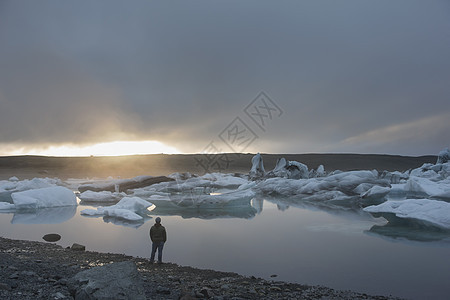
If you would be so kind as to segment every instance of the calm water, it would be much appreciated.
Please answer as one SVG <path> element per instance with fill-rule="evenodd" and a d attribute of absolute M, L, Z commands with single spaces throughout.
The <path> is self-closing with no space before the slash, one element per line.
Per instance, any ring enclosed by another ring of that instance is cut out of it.
<path fill-rule="evenodd" d="M 347 289 L 374 294 L 392 295 L 417 299 L 447 299 L 450 294 L 450 238 L 448 234 L 437 233 L 432 238 L 419 232 L 410 239 L 387 237 L 386 234 L 401 236 L 403 232 L 381 231 L 384 235 L 369 231 L 373 226 L 385 225 L 384 219 L 375 219 L 368 214 L 333 210 L 327 211 L 309 207 L 292 207 L 288 200 L 260 200 L 252 202 L 255 209 L 232 211 L 187 212 L 177 215 L 161 215 L 168 232 L 168 240 L 164 252 L 164 260 L 184 265 L 227 271 L 269 279 L 273 273 L 279 276 L 275 279 L 314 285 L 323 285 L 338 289 Z M 79 212 L 89 206 L 42 211 L 36 214 L 20 214 L 0 213 L 0 235 L 11 238 L 43 241 L 41 237 L 47 233 L 60 233 L 62 237 L 58 244 L 68 246 L 75 242 L 86 245 L 88 250 L 120 253 L 148 258 L 150 246 L 148 231 L 154 220 L 149 220 L 137 228 L 108 223 L 101 218 L 82 217 Z"/>

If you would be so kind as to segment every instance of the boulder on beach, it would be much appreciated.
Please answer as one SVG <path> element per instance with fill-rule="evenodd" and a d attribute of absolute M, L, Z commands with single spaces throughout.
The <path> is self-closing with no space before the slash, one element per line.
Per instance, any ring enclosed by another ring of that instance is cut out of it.
<path fill-rule="evenodd" d="M 143 280 L 137 269 L 135 263 L 131 261 L 124 261 L 103 266 L 95 267 L 88 270 L 82 271 L 77 274 L 69 280 L 68 285 L 70 291 L 75 300 L 84 299 L 146 299 Z"/>

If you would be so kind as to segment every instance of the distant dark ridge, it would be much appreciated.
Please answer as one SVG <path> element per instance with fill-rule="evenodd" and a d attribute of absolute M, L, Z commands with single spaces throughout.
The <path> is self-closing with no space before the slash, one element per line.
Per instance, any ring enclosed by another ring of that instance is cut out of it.
<path fill-rule="evenodd" d="M 199 174 L 204 174 L 205 170 L 198 161 L 205 161 L 205 154 L 152 154 L 146 155 L 91 157 L 58 157 L 36 156 L 16 156 L 0 157 L 0 180 L 14 176 L 21 178 L 45 177 L 74 178 L 120 176 L 124 178 L 140 175 L 166 175 L 176 172 L 189 172 Z M 277 160 L 282 157 L 304 163 L 310 168 L 317 168 L 321 163 L 327 171 L 338 170 L 368 170 L 375 169 L 381 171 L 385 170 L 394 171 L 403 171 L 418 167 L 425 163 L 435 163 L 438 156 L 421 156 L 417 157 L 394 155 L 366 154 L 262 154 L 266 171 L 273 169 Z M 222 172 L 229 173 L 248 173 L 251 167 L 251 159 L 254 154 L 236 154 L 230 153 L 225 155 L 230 162 L 228 166 L 224 163 Z M 212 168 L 209 172 L 218 170 Z"/>

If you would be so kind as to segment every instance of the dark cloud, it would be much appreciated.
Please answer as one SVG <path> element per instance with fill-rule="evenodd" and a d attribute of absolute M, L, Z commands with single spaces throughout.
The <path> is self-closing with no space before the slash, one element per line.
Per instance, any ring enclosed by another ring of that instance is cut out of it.
<path fill-rule="evenodd" d="M 450 9 L 446 1 L 380 1 L 372 2 L 350 1 L 341 2 L 255 1 L 197 1 L 193 3 L 157 1 L 94 1 L 63 2 L 59 1 L 3 1 L 0 7 L 0 139 L 2 144 L 87 143 L 125 139 L 159 140 L 187 152 L 200 151 L 211 141 L 238 115 L 252 127 L 252 121 L 246 118 L 243 110 L 261 90 L 266 91 L 283 110 L 285 114 L 269 123 L 265 132 L 255 127 L 259 139 L 247 150 L 269 152 L 376 152 L 420 155 L 435 153 L 449 144 L 448 130 L 442 126 L 442 116 L 450 113 L 448 102 L 450 75 Z M 413 124 L 425 124 L 420 132 Z M 366 141 L 365 137 L 374 136 L 373 142 Z"/>

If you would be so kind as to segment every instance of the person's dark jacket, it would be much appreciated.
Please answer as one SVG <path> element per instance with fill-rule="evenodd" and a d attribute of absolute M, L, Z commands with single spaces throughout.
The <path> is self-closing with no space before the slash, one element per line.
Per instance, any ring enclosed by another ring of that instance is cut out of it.
<path fill-rule="evenodd" d="M 153 225 L 150 230 L 150 236 L 151 240 L 153 243 L 162 242 L 166 242 L 167 237 L 166 236 L 166 232 L 165 227 L 160 224 L 157 223 Z"/>

